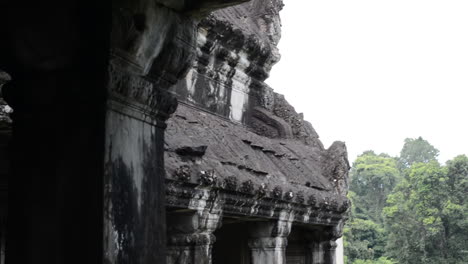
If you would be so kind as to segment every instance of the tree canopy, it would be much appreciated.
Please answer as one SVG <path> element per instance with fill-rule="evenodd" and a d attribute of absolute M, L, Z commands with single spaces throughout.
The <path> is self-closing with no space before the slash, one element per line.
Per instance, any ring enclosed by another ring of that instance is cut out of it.
<path fill-rule="evenodd" d="M 421 137 L 415 139 L 411 138 L 406 138 L 402 149 L 400 153 L 399 162 L 400 168 L 403 169 L 409 168 L 412 164 L 420 162 L 426 163 L 432 161 L 436 161 L 439 154 L 439 150 L 437 149 L 428 142 Z"/>
<path fill-rule="evenodd" d="M 468 263 L 468 206 L 465 199 L 468 188 L 468 157 L 461 155 L 449 161 L 443 166 L 437 160 L 439 151 L 427 141 L 420 137 L 416 139 L 406 138 L 399 157 L 394 158 L 384 154 L 377 154 L 372 151 L 366 151 L 356 159 L 351 170 L 349 198 L 352 202 L 350 218 L 345 228 L 345 254 L 348 264 L 411 264 L 415 263 L 430 264 L 457 264 Z"/>
<path fill-rule="evenodd" d="M 350 190 L 356 194 L 354 200 L 356 215 L 363 219 L 368 219 L 381 223 L 382 221 L 381 212 L 385 204 L 387 196 L 393 189 L 400 177 L 400 173 L 397 166 L 397 160 L 385 154 L 377 155 L 372 151 L 368 151 L 360 155 L 353 164 L 350 175 Z"/>

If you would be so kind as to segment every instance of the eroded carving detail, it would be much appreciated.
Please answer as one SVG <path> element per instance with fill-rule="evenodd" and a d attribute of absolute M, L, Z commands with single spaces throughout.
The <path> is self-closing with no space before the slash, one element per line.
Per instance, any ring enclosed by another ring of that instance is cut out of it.
<path fill-rule="evenodd" d="M 301 204 L 304 203 L 305 199 L 304 197 L 304 193 L 301 191 L 297 193 L 296 197 L 296 201 Z"/>
<path fill-rule="evenodd" d="M 216 184 L 218 178 L 214 170 L 208 170 L 206 171 L 200 171 L 199 176 L 200 181 L 199 179 L 200 184 L 210 186 L 212 186 Z"/>
<path fill-rule="evenodd" d="M 250 180 L 243 182 L 241 187 L 240 190 L 241 192 L 249 194 L 253 194 L 254 186 L 253 182 Z"/>
<path fill-rule="evenodd" d="M 289 191 L 285 193 L 284 198 L 285 200 L 290 201 L 294 198 L 294 193 L 291 191 Z"/>
<path fill-rule="evenodd" d="M 263 197 L 267 195 L 268 191 L 268 186 L 264 183 L 262 183 L 259 188 L 257 192 L 257 193 L 259 197 Z"/>
<path fill-rule="evenodd" d="M 225 181 L 225 188 L 228 190 L 232 191 L 236 191 L 237 189 L 238 183 L 238 179 L 234 176 L 229 176 Z"/>
<path fill-rule="evenodd" d="M 278 186 L 274 187 L 274 188 L 272 192 L 273 197 L 277 199 L 280 199 L 282 196 L 282 192 L 283 194 L 282 188 Z"/>
<path fill-rule="evenodd" d="M 175 174 L 176 179 L 177 179 L 183 182 L 189 182 L 191 178 L 191 170 L 190 166 L 186 165 L 182 165 L 176 170 L 174 174 Z"/>

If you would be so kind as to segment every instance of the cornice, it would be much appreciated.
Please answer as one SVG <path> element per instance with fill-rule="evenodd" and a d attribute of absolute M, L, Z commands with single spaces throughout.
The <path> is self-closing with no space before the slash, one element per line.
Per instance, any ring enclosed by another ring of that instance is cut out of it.
<path fill-rule="evenodd" d="M 270 188 L 263 186 L 255 186 L 250 183 L 241 183 L 240 185 L 233 183 L 228 183 L 223 187 L 214 184 L 208 185 L 201 183 L 197 185 L 167 179 L 166 182 L 166 199 L 168 207 L 189 208 L 199 199 L 206 203 L 218 204 L 222 209 L 224 214 L 240 216 L 256 217 L 272 219 L 280 219 L 281 212 L 288 211 L 294 215 L 294 222 L 305 224 L 314 224 L 332 226 L 338 225 L 342 220 L 347 218 L 347 211 L 350 205 L 349 201 L 346 197 L 334 196 L 331 194 L 325 198 L 313 194 L 309 194 L 308 199 L 304 199 L 304 194 L 300 195 L 292 191 L 282 192 L 281 188 L 276 187 Z"/>

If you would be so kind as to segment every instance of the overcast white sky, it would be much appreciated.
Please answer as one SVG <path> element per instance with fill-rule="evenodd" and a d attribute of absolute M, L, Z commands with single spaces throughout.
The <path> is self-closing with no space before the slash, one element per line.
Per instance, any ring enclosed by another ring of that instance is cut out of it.
<path fill-rule="evenodd" d="M 335 140 L 346 141 L 351 162 L 362 152 L 369 149 L 394 155 L 399 154 L 405 138 L 422 136 L 440 150 L 440 161 L 444 162 L 459 154 L 468 154 L 468 0 L 296 0 L 284 0 L 285 6 L 282 12 L 282 39 L 279 46 L 283 58 L 273 69 L 267 82 L 278 92 L 286 95 L 287 100 L 313 124 L 326 148 Z"/>

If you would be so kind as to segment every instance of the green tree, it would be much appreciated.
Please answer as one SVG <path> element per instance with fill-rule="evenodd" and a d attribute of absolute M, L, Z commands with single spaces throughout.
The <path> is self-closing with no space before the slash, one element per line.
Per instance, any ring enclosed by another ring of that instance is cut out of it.
<path fill-rule="evenodd" d="M 401 264 L 421 263 L 426 264 L 437 264 L 441 263 L 454 264 L 468 263 L 467 254 L 463 250 L 467 240 L 466 227 L 467 212 L 464 203 L 464 191 L 463 186 L 466 182 L 468 167 L 468 160 L 465 156 L 461 156 L 448 163 L 448 167 L 443 167 L 435 160 L 425 163 L 413 163 L 407 171 L 407 177 L 400 182 L 388 199 L 388 206 L 384 208 L 384 212 L 388 234 L 387 254 L 395 259 Z"/>
<path fill-rule="evenodd" d="M 377 224 L 371 220 L 367 220 L 356 218 L 350 221 L 346 226 L 344 230 L 344 242 L 345 254 L 350 262 L 358 259 L 367 260 L 372 260 L 381 256 L 384 254 L 385 238 L 384 228 L 381 225 Z"/>
<path fill-rule="evenodd" d="M 376 154 L 372 151 L 366 151 L 357 158 L 353 164 L 350 175 L 350 189 L 348 196 L 352 203 L 350 219 L 347 224 L 344 230 L 344 245 L 348 263 L 352 263 L 357 260 L 363 260 L 375 261 L 383 255 L 386 243 L 386 235 L 383 226 L 382 210 L 388 195 L 400 179 L 400 175 L 397 165 L 397 160 L 386 154 Z"/>
<path fill-rule="evenodd" d="M 355 260 L 352 264 L 395 264 L 397 263 L 385 257 L 381 257 L 381 258 L 374 260 L 363 260 L 359 259 Z"/>
<path fill-rule="evenodd" d="M 466 203 L 466 199 L 468 187 L 468 157 L 464 155 L 456 156 L 453 160 L 447 162 L 447 199 L 444 204 L 443 213 L 443 222 L 445 229 L 445 238 L 448 256 L 453 259 L 451 263 L 468 263 L 468 250 L 467 246 L 468 236 L 468 204 Z"/>
<path fill-rule="evenodd" d="M 355 215 L 353 216 L 364 219 L 370 219 L 378 223 L 382 223 L 382 218 L 381 214 L 388 195 L 393 189 L 400 179 L 400 173 L 398 169 L 396 159 L 384 154 L 377 155 L 372 151 L 366 151 L 354 161 L 350 174 L 350 191 L 356 194 L 355 195 L 352 200 L 354 207 Z"/>
<path fill-rule="evenodd" d="M 416 138 L 418 139 L 409 138 L 405 138 L 404 145 L 400 153 L 399 162 L 399 166 L 401 170 L 409 168 L 412 164 L 421 162 L 425 163 L 436 160 L 439 154 L 439 150 L 437 149 L 428 142 L 421 137 Z"/>

